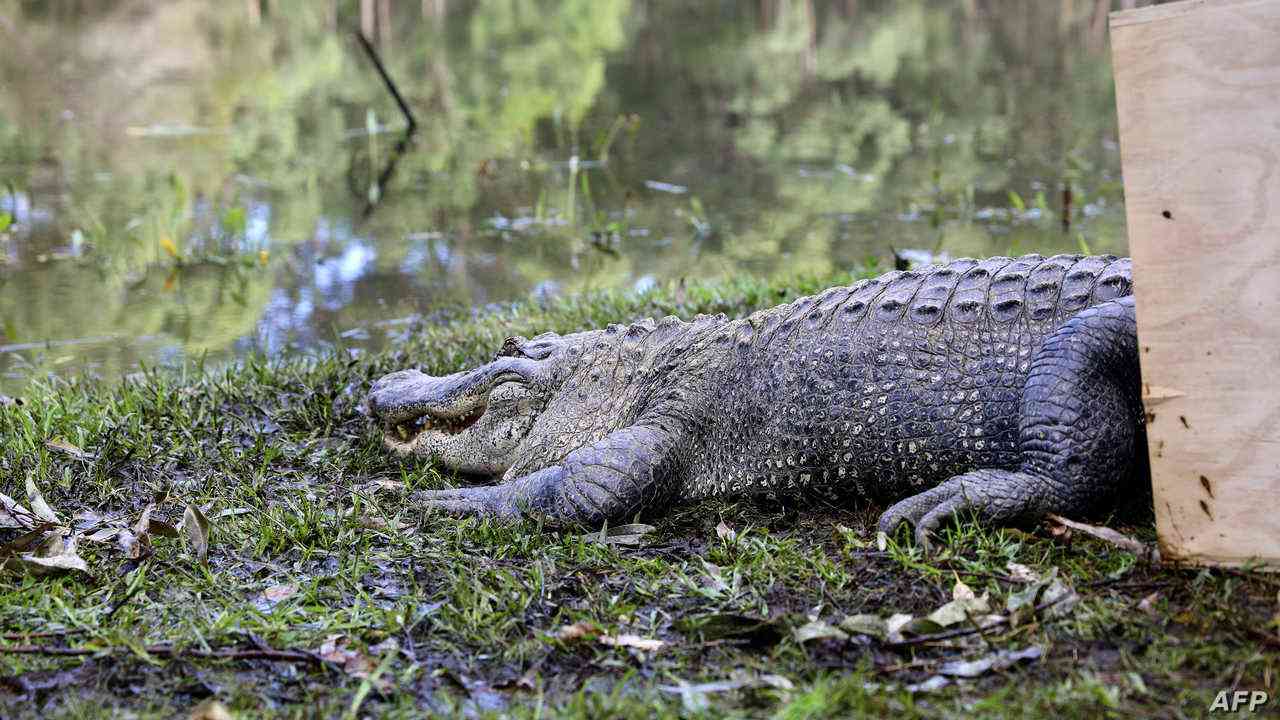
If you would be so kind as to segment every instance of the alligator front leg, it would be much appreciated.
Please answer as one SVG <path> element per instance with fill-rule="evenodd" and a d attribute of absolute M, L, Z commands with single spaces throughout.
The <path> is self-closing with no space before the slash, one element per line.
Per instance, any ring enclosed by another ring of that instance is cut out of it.
<path fill-rule="evenodd" d="M 544 520 L 552 524 L 597 525 L 607 520 L 626 517 L 651 505 L 670 490 L 674 471 L 671 434 L 664 430 L 642 424 L 617 431 L 597 442 L 572 452 L 558 465 L 548 467 L 517 479 L 494 485 L 425 492 L 418 496 L 430 507 L 452 514 L 512 519 L 526 517 Z"/>
<path fill-rule="evenodd" d="M 928 536 L 951 517 L 974 515 L 980 520 L 996 524 L 1032 521 L 1048 513 L 1079 515 L 1107 506 L 1133 472 L 1143 424 L 1133 297 L 1125 297 L 1081 311 L 1045 340 L 1032 362 L 1020 407 L 1020 436 L 1021 466 L 1017 469 L 980 469 L 953 477 L 935 488 L 897 502 L 880 517 L 879 530 L 890 534 L 904 521 L 914 526 L 917 543 L 927 545 Z"/>

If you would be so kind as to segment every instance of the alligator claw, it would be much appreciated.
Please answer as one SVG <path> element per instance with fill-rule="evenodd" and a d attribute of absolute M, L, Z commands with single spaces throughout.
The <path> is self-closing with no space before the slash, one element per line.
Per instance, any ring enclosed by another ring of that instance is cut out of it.
<path fill-rule="evenodd" d="M 1039 502 L 1048 496 L 1042 479 L 1023 472 L 989 469 L 984 469 L 956 476 L 931 489 L 897 502 L 882 514 L 877 529 L 890 536 L 903 521 L 913 526 L 915 542 L 928 551 L 930 534 L 936 533 L 947 520 L 963 516 L 967 519 L 972 516 L 984 522 L 1005 524 L 1044 514 Z"/>
<path fill-rule="evenodd" d="M 515 520 L 525 517 L 539 517 L 543 516 L 552 496 L 557 489 L 564 472 L 560 466 L 552 466 L 518 479 L 493 485 L 464 487 L 441 490 L 423 491 L 414 494 L 413 499 L 423 503 L 427 508 L 457 516 L 470 516 L 506 520 Z"/>
<path fill-rule="evenodd" d="M 442 512 L 449 515 L 464 517 L 516 518 L 520 515 L 511 499 L 509 489 L 502 485 L 467 487 L 430 491 L 421 491 L 414 495 L 414 499 L 422 503 L 426 508 Z"/>

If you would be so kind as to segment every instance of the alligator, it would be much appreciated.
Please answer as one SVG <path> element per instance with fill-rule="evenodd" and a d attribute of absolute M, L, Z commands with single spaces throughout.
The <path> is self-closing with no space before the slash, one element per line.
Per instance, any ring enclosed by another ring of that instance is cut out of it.
<path fill-rule="evenodd" d="M 879 518 L 879 530 L 889 533 L 908 522 L 921 545 L 951 517 L 1004 525 L 1031 522 L 1049 513 L 1087 517 L 1138 491 L 1145 467 L 1145 441 L 1130 260 L 1109 255 L 960 259 L 916 270 L 896 271 L 738 318 L 702 315 L 688 322 L 673 317 L 568 334 L 508 338 L 488 364 L 439 378 L 408 368 L 375 381 L 366 404 L 391 452 L 427 458 L 458 473 L 500 479 L 497 483 L 423 492 L 424 503 L 449 514 L 538 519 L 554 525 L 596 525 L 709 497 L 762 495 L 783 503 L 810 492 L 888 507 Z"/>

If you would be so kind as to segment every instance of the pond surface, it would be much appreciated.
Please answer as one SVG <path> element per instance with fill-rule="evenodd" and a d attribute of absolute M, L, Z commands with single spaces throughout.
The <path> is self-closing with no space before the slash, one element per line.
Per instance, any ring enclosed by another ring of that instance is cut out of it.
<path fill-rule="evenodd" d="M 569 0 L 482 3 L 442 0 L 51 2 L 0 0 L 0 392 L 19 393 L 31 379 L 85 373 L 111 378 L 155 364 L 225 361 L 252 350 L 309 352 L 335 344 L 376 348 L 423 316 L 606 288 L 637 289 L 692 278 L 829 272 L 874 258 L 890 267 L 893 249 L 976 256 L 1044 251 L 1126 252 L 1113 94 L 1103 3 L 766 0 L 688 3 L 678 0 Z M 363 24 L 418 121 L 414 134 L 352 32 Z"/>

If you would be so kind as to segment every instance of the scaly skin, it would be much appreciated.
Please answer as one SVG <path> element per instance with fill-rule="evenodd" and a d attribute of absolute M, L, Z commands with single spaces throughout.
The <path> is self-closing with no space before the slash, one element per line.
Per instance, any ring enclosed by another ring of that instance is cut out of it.
<path fill-rule="evenodd" d="M 903 520 L 914 525 L 921 542 L 948 517 L 971 513 L 993 524 L 1032 520 L 1048 512 L 1081 516 L 1109 505 L 1134 474 L 1142 422 L 1130 263 L 1114 257 L 1031 257 L 957 261 L 916 271 L 896 272 L 738 319 L 702 316 L 689 323 L 669 318 L 560 337 L 510 338 L 492 363 L 442 379 L 404 370 L 375 382 L 368 404 L 395 452 L 430 457 L 450 468 L 502 477 L 499 484 L 427 493 L 426 502 L 445 511 L 502 517 L 537 516 L 556 523 L 592 524 L 661 509 L 680 500 L 759 493 L 783 500 L 805 491 L 893 504 L 881 517 L 880 528 L 890 532 Z M 433 425 L 417 434 L 403 425 L 425 416 Z"/>

